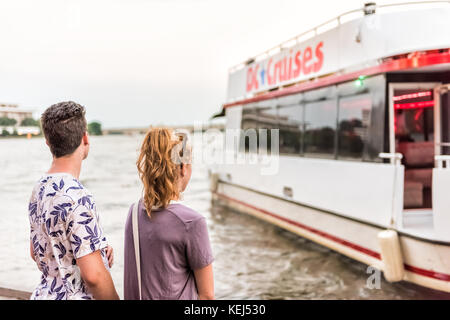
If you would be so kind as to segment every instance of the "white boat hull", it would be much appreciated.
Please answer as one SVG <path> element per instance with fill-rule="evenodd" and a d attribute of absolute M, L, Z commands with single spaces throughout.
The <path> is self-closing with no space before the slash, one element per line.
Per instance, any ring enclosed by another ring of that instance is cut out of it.
<path fill-rule="evenodd" d="M 219 181 L 214 188 L 213 199 L 229 207 L 256 217 L 278 226 L 370 266 L 374 267 L 380 270 L 384 270 L 384 264 L 381 258 L 380 249 L 377 236 L 384 228 L 337 214 L 320 210 L 266 194 L 232 184 Z M 405 270 L 403 280 L 440 291 L 450 292 L 450 243 L 432 241 L 411 236 L 400 232 L 399 237 Z"/>

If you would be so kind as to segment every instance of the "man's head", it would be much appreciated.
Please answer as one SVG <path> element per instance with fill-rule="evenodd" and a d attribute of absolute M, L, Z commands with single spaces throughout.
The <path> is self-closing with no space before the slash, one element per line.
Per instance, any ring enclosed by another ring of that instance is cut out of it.
<path fill-rule="evenodd" d="M 87 135 L 87 122 L 85 118 L 85 108 L 77 103 L 70 101 L 67 102 L 61 102 L 51 106 L 42 114 L 41 119 L 42 128 L 48 145 L 54 157 L 58 158 L 71 155 L 80 148 L 80 152 L 84 160 L 87 156 L 89 151 L 89 143 Z"/>

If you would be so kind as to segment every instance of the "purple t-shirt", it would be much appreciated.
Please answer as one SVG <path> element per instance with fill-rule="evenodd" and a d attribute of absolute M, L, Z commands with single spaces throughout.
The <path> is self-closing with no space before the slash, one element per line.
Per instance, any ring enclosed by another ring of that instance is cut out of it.
<path fill-rule="evenodd" d="M 193 270 L 202 268 L 212 263 L 213 259 L 205 218 L 193 210 L 181 204 L 171 204 L 165 209 L 152 211 L 150 219 L 147 214 L 141 198 L 138 213 L 142 287 L 142 299 L 197 300 L 198 296 Z M 132 205 L 129 211 L 125 229 L 124 264 L 124 300 L 138 300 L 139 296 L 132 227 Z"/>

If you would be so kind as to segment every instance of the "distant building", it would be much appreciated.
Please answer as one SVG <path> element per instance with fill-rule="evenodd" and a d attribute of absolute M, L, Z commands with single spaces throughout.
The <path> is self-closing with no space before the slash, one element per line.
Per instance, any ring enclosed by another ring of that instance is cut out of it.
<path fill-rule="evenodd" d="M 32 116 L 33 112 L 29 110 L 23 110 L 18 107 L 18 105 L 12 104 L 0 104 L 0 118 L 5 117 L 9 118 L 14 119 L 17 121 L 17 125 L 21 125 L 19 124 L 26 118 L 32 118 Z"/>
<path fill-rule="evenodd" d="M 36 135 L 40 134 L 40 128 L 37 126 L 21 126 L 22 121 L 27 118 L 33 118 L 33 111 L 29 110 L 24 110 L 19 108 L 18 105 L 12 104 L 0 104 L 0 118 L 7 117 L 5 118 L 14 119 L 18 122 L 14 125 L 0 126 L 0 134 L 3 134 L 3 131 L 5 131 L 12 135 L 14 134 L 21 135 Z"/>

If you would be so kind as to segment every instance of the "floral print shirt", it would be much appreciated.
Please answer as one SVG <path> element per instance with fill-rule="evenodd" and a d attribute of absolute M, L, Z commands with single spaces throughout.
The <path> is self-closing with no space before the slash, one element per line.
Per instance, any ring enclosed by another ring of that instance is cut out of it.
<path fill-rule="evenodd" d="M 106 255 L 107 242 L 99 223 L 99 217 L 93 197 L 89 192 L 78 180 L 68 173 L 46 174 L 40 179 L 33 190 L 29 205 L 29 217 L 31 229 L 31 243 L 38 268 L 42 273 L 41 281 L 33 293 L 30 299 L 49 299 L 56 300 L 79 299 L 93 299 L 81 277 L 79 268 L 75 260 L 95 251 L 100 250 L 105 267 L 109 270 L 108 261 Z"/>

